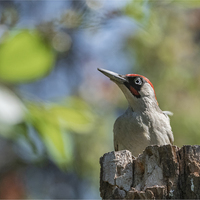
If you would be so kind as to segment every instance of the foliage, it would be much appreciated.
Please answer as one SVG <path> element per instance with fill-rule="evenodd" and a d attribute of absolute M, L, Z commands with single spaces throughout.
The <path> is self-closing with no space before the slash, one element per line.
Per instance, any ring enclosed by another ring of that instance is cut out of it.
<path fill-rule="evenodd" d="M 85 134 L 90 132 L 93 128 L 95 117 L 87 104 L 79 99 L 74 97 L 70 97 L 63 105 L 55 104 L 42 104 L 28 103 L 27 106 L 29 112 L 28 116 L 28 122 L 37 130 L 41 137 L 47 149 L 47 151 L 50 156 L 56 163 L 62 167 L 66 168 L 67 164 L 72 163 L 73 155 L 73 142 L 72 137 L 70 133 L 83 133 Z"/>
<path fill-rule="evenodd" d="M 11 32 L 10 34 L 4 41 L 1 45 L 0 52 L 0 76 L 1 80 L 7 82 L 11 83 L 15 83 L 34 80 L 34 79 L 43 77 L 50 70 L 53 65 L 54 61 L 54 55 L 52 49 L 46 44 L 42 40 L 41 36 L 35 31 L 22 30 L 17 34 Z"/>
<path fill-rule="evenodd" d="M 99 166 L 99 157 L 106 151 L 111 150 L 110 145 L 113 142 L 107 139 L 113 135 L 105 134 L 107 132 L 112 132 L 111 124 L 113 120 L 113 112 L 107 113 L 107 118 L 104 119 L 104 115 L 97 117 L 98 107 L 96 110 L 78 94 L 77 90 L 72 91 L 77 95 L 71 95 L 54 99 L 49 102 L 41 100 L 37 100 L 31 99 L 24 94 L 20 92 L 19 87 L 29 82 L 30 84 L 43 80 L 51 74 L 59 60 L 66 59 L 72 47 L 72 39 L 69 30 L 74 30 L 78 29 L 82 22 L 81 12 L 79 12 L 75 9 L 68 9 L 61 13 L 60 18 L 46 23 L 41 22 L 38 26 L 31 29 L 17 29 L 12 27 L 18 21 L 11 18 L 18 14 L 14 7 L 11 9 L 5 9 L 4 14 L 9 15 L 11 20 L 10 29 L 5 28 L 8 24 L 7 18 L 2 18 L 1 22 L 7 25 L 0 27 L 4 31 L 0 40 L 0 95 L 1 99 L 0 114 L 0 135 L 13 141 L 17 148 L 16 154 L 20 157 L 23 162 L 35 164 L 38 163 L 44 163 L 49 159 L 55 163 L 60 169 L 64 170 L 73 171 L 82 176 L 89 178 L 96 183 L 98 182 Z M 74 59 L 76 54 L 74 52 L 67 60 Z M 62 27 L 58 30 L 57 23 Z M 66 68 L 71 66 L 65 64 Z M 14 12 L 13 16 L 10 12 Z M 50 87 L 49 93 L 52 91 Z"/>

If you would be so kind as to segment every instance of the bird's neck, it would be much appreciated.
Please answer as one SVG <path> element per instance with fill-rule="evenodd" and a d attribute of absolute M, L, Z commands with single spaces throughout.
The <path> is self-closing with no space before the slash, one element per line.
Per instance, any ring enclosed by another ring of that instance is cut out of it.
<path fill-rule="evenodd" d="M 152 99 L 148 97 L 144 97 L 144 98 L 138 101 L 132 102 L 129 101 L 129 105 L 132 110 L 132 111 L 137 112 L 141 112 L 150 111 L 154 112 L 156 111 L 160 111 L 160 109 L 158 105 L 156 100 L 152 98 Z"/>

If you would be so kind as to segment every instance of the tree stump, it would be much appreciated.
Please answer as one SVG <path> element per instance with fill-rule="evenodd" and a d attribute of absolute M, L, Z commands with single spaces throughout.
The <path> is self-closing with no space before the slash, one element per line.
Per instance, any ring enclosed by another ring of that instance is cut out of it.
<path fill-rule="evenodd" d="M 126 150 L 109 152 L 103 155 L 100 159 L 101 170 L 100 177 L 100 194 L 103 199 L 200 199 L 200 146 L 197 145 L 193 146 L 188 145 L 184 146 L 180 149 L 176 146 L 167 145 L 161 146 L 153 145 L 155 146 L 148 146 L 137 158 L 133 157 L 130 151 Z"/>

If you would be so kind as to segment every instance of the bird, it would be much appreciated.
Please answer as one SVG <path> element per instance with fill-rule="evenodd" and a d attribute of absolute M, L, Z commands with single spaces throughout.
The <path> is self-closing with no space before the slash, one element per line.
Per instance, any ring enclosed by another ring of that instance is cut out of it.
<path fill-rule="evenodd" d="M 170 120 L 168 115 L 172 115 L 171 111 L 162 111 L 159 106 L 153 84 L 151 83 L 149 79 L 144 76 L 137 74 L 131 74 L 121 75 L 111 71 L 99 68 L 97 69 L 115 83 L 116 83 L 123 93 L 128 102 L 128 107 L 126 111 L 120 116 L 115 121 L 113 130 L 114 134 L 114 147 L 115 151 L 128 150 L 136 157 L 144 151 L 147 146 L 154 145 L 162 145 L 173 144 L 174 140 L 172 129 L 170 124 Z"/>

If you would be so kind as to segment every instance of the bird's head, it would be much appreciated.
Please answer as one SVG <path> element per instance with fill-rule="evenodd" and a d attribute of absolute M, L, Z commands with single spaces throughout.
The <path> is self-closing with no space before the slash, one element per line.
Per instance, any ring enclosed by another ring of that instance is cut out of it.
<path fill-rule="evenodd" d="M 108 77 L 119 86 L 133 110 L 144 108 L 148 106 L 153 106 L 153 107 L 158 105 L 155 92 L 153 85 L 149 80 L 149 79 L 141 75 L 135 74 L 120 75 L 114 72 L 108 70 L 102 69 L 97 69 L 101 72 Z"/>

